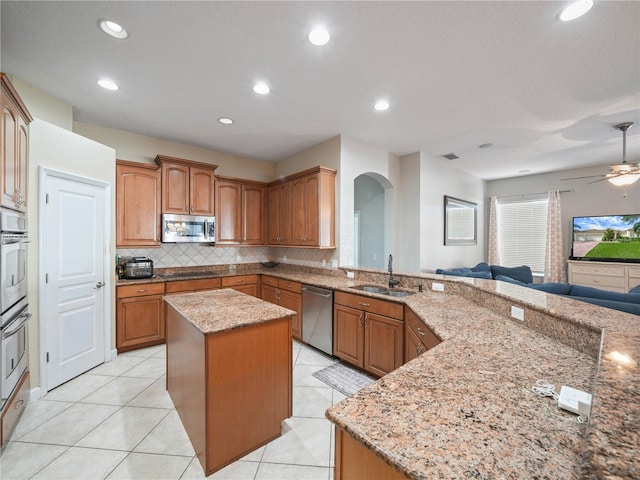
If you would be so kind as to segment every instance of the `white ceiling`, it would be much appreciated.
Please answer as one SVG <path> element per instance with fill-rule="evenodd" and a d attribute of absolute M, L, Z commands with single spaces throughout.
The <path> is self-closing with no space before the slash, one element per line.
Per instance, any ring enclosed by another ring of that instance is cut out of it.
<path fill-rule="evenodd" d="M 629 120 L 637 124 L 628 132 L 628 161 L 640 161 L 640 1 L 598 1 L 588 15 L 567 24 L 555 19 L 566 2 L 543 1 L 537 2 L 141 2 L 38 2 L 1 1 L 1 70 L 16 76 L 72 104 L 76 121 L 96 124 L 262 160 L 275 161 L 341 133 L 398 155 L 419 151 L 435 156 L 455 152 L 460 158 L 450 162 L 480 178 L 491 179 L 580 167 L 618 163 L 622 160 L 622 136 L 612 125 Z M 121 22 L 131 34 L 126 41 L 109 38 L 98 29 L 97 20 L 104 17 Z M 314 47 L 305 39 L 310 28 L 319 23 L 326 25 L 333 37 L 327 47 Z M 105 91 L 95 84 L 100 77 L 110 77 L 121 86 L 118 92 Z M 272 87 L 269 96 L 256 95 L 251 89 L 255 80 L 264 80 Z M 392 106 L 385 112 L 374 111 L 373 102 L 386 97 Z M 223 126 L 216 121 L 221 115 L 235 119 L 233 126 Z M 478 149 L 478 144 L 493 142 L 494 148 Z"/>

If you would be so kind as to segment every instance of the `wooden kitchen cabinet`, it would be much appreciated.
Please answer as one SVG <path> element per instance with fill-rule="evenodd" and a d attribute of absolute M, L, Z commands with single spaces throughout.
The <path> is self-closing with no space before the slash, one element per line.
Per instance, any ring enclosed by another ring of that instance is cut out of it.
<path fill-rule="evenodd" d="M 222 288 L 230 288 L 255 297 L 260 298 L 259 291 L 259 281 L 257 275 L 252 274 L 250 275 L 241 275 L 226 277 L 222 277 Z"/>
<path fill-rule="evenodd" d="M 265 245 L 266 194 L 266 184 L 262 183 L 225 177 L 216 177 L 216 244 Z"/>
<path fill-rule="evenodd" d="M 3 408 L 0 420 L 0 446 L 5 446 L 9 440 L 14 428 L 29 402 L 30 388 L 30 374 L 28 369 L 22 376 L 12 394 Z"/>
<path fill-rule="evenodd" d="M 165 290 L 166 294 L 188 293 L 193 292 L 220 289 L 221 287 L 221 278 L 202 278 L 204 279 L 181 280 L 166 282 Z"/>
<path fill-rule="evenodd" d="M 394 370 L 403 364 L 403 305 L 373 298 L 336 291 L 334 299 L 334 354 L 345 361 L 363 369 L 368 372 L 380 377 Z"/>
<path fill-rule="evenodd" d="M 163 343 L 165 339 L 165 324 L 163 298 L 165 291 L 165 282 L 117 286 L 116 325 L 116 345 L 118 352 L 122 352 L 135 349 Z"/>
<path fill-rule="evenodd" d="M 404 317 L 405 321 L 405 363 L 417 357 L 423 353 L 439 344 L 441 341 L 410 308 L 405 307 Z"/>
<path fill-rule="evenodd" d="M 0 203 L 3 207 L 23 212 L 27 210 L 28 163 L 29 129 L 28 125 L 33 119 L 29 112 L 8 78 L 4 73 L 0 73 L 0 107 L 2 111 L 0 122 L 0 134 L 2 138 L 0 154 L 0 180 L 2 188 Z"/>
<path fill-rule="evenodd" d="M 199 215 L 206 216 L 215 216 L 215 192 L 214 188 L 215 170 L 218 166 L 162 155 L 157 155 L 154 162 L 161 167 L 162 177 L 162 213 Z"/>
<path fill-rule="evenodd" d="M 314 167 L 314 168 L 286 177 L 284 181 L 279 180 L 270 184 L 269 193 L 269 244 L 276 245 L 324 248 L 335 248 L 335 181 L 336 171 L 325 167 Z"/>
<path fill-rule="evenodd" d="M 268 190 L 268 211 L 269 215 L 268 242 L 271 245 L 292 245 L 292 226 L 293 222 L 292 215 L 293 202 L 292 197 L 292 185 L 289 181 L 284 183 L 271 185 Z"/>
<path fill-rule="evenodd" d="M 156 247 L 161 246 L 161 174 L 159 168 L 155 165 L 137 163 L 117 159 L 116 164 L 116 244 L 117 248 Z"/>
<path fill-rule="evenodd" d="M 302 284 L 300 283 L 265 275 L 262 275 L 262 299 L 297 312 L 291 320 L 292 328 L 292 336 L 296 339 L 302 341 Z"/>

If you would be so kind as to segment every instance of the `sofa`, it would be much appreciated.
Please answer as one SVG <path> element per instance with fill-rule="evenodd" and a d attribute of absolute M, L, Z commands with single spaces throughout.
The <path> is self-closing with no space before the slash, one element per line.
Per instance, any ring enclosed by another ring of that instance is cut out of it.
<path fill-rule="evenodd" d="M 627 293 L 615 292 L 586 286 L 552 282 L 542 283 L 533 283 L 533 276 L 531 270 L 528 266 L 510 267 L 490 266 L 485 263 L 480 263 L 474 267 L 468 268 L 457 268 L 446 270 L 440 269 L 436 270 L 436 274 L 450 275 L 497 280 L 538 290 L 553 294 L 567 296 L 573 299 L 633 314 L 640 315 L 640 286 L 634 287 Z"/>

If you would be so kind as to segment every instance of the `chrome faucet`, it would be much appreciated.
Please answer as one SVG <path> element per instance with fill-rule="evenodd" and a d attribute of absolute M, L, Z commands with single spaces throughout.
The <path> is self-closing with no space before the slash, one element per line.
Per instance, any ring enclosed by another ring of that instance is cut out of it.
<path fill-rule="evenodd" d="M 389 255 L 388 270 L 390 275 L 389 278 L 389 288 L 393 288 L 400 283 L 398 280 L 394 280 L 393 277 L 393 258 L 391 254 Z"/>

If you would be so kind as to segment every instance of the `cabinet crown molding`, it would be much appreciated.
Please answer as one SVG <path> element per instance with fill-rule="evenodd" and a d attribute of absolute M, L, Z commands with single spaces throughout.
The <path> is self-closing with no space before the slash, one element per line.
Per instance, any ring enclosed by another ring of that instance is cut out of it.
<path fill-rule="evenodd" d="M 268 183 L 269 187 L 313 174 L 317 173 L 321 173 L 333 175 L 337 175 L 337 170 L 331 168 L 320 166 L 316 166 L 303 171 L 297 172 L 288 176 L 279 178 L 275 180 Z"/>
<path fill-rule="evenodd" d="M 180 158 L 168 156 L 158 154 L 153 161 L 159 166 L 164 162 L 169 163 L 179 164 L 190 167 L 196 167 L 198 168 L 214 170 L 218 168 L 218 165 L 201 162 L 194 161 Z"/>
<path fill-rule="evenodd" d="M 153 164 L 144 163 L 132 161 L 119 159 L 116 159 L 116 165 L 123 166 L 127 166 L 139 168 L 144 168 L 155 171 L 159 169 L 159 165 Z"/>
<path fill-rule="evenodd" d="M 32 122 L 33 118 L 29 111 L 16 90 L 5 73 L 0 72 L 0 82 L 3 88 L 7 90 L 12 99 L 16 104 L 27 122 L 27 124 Z"/>

